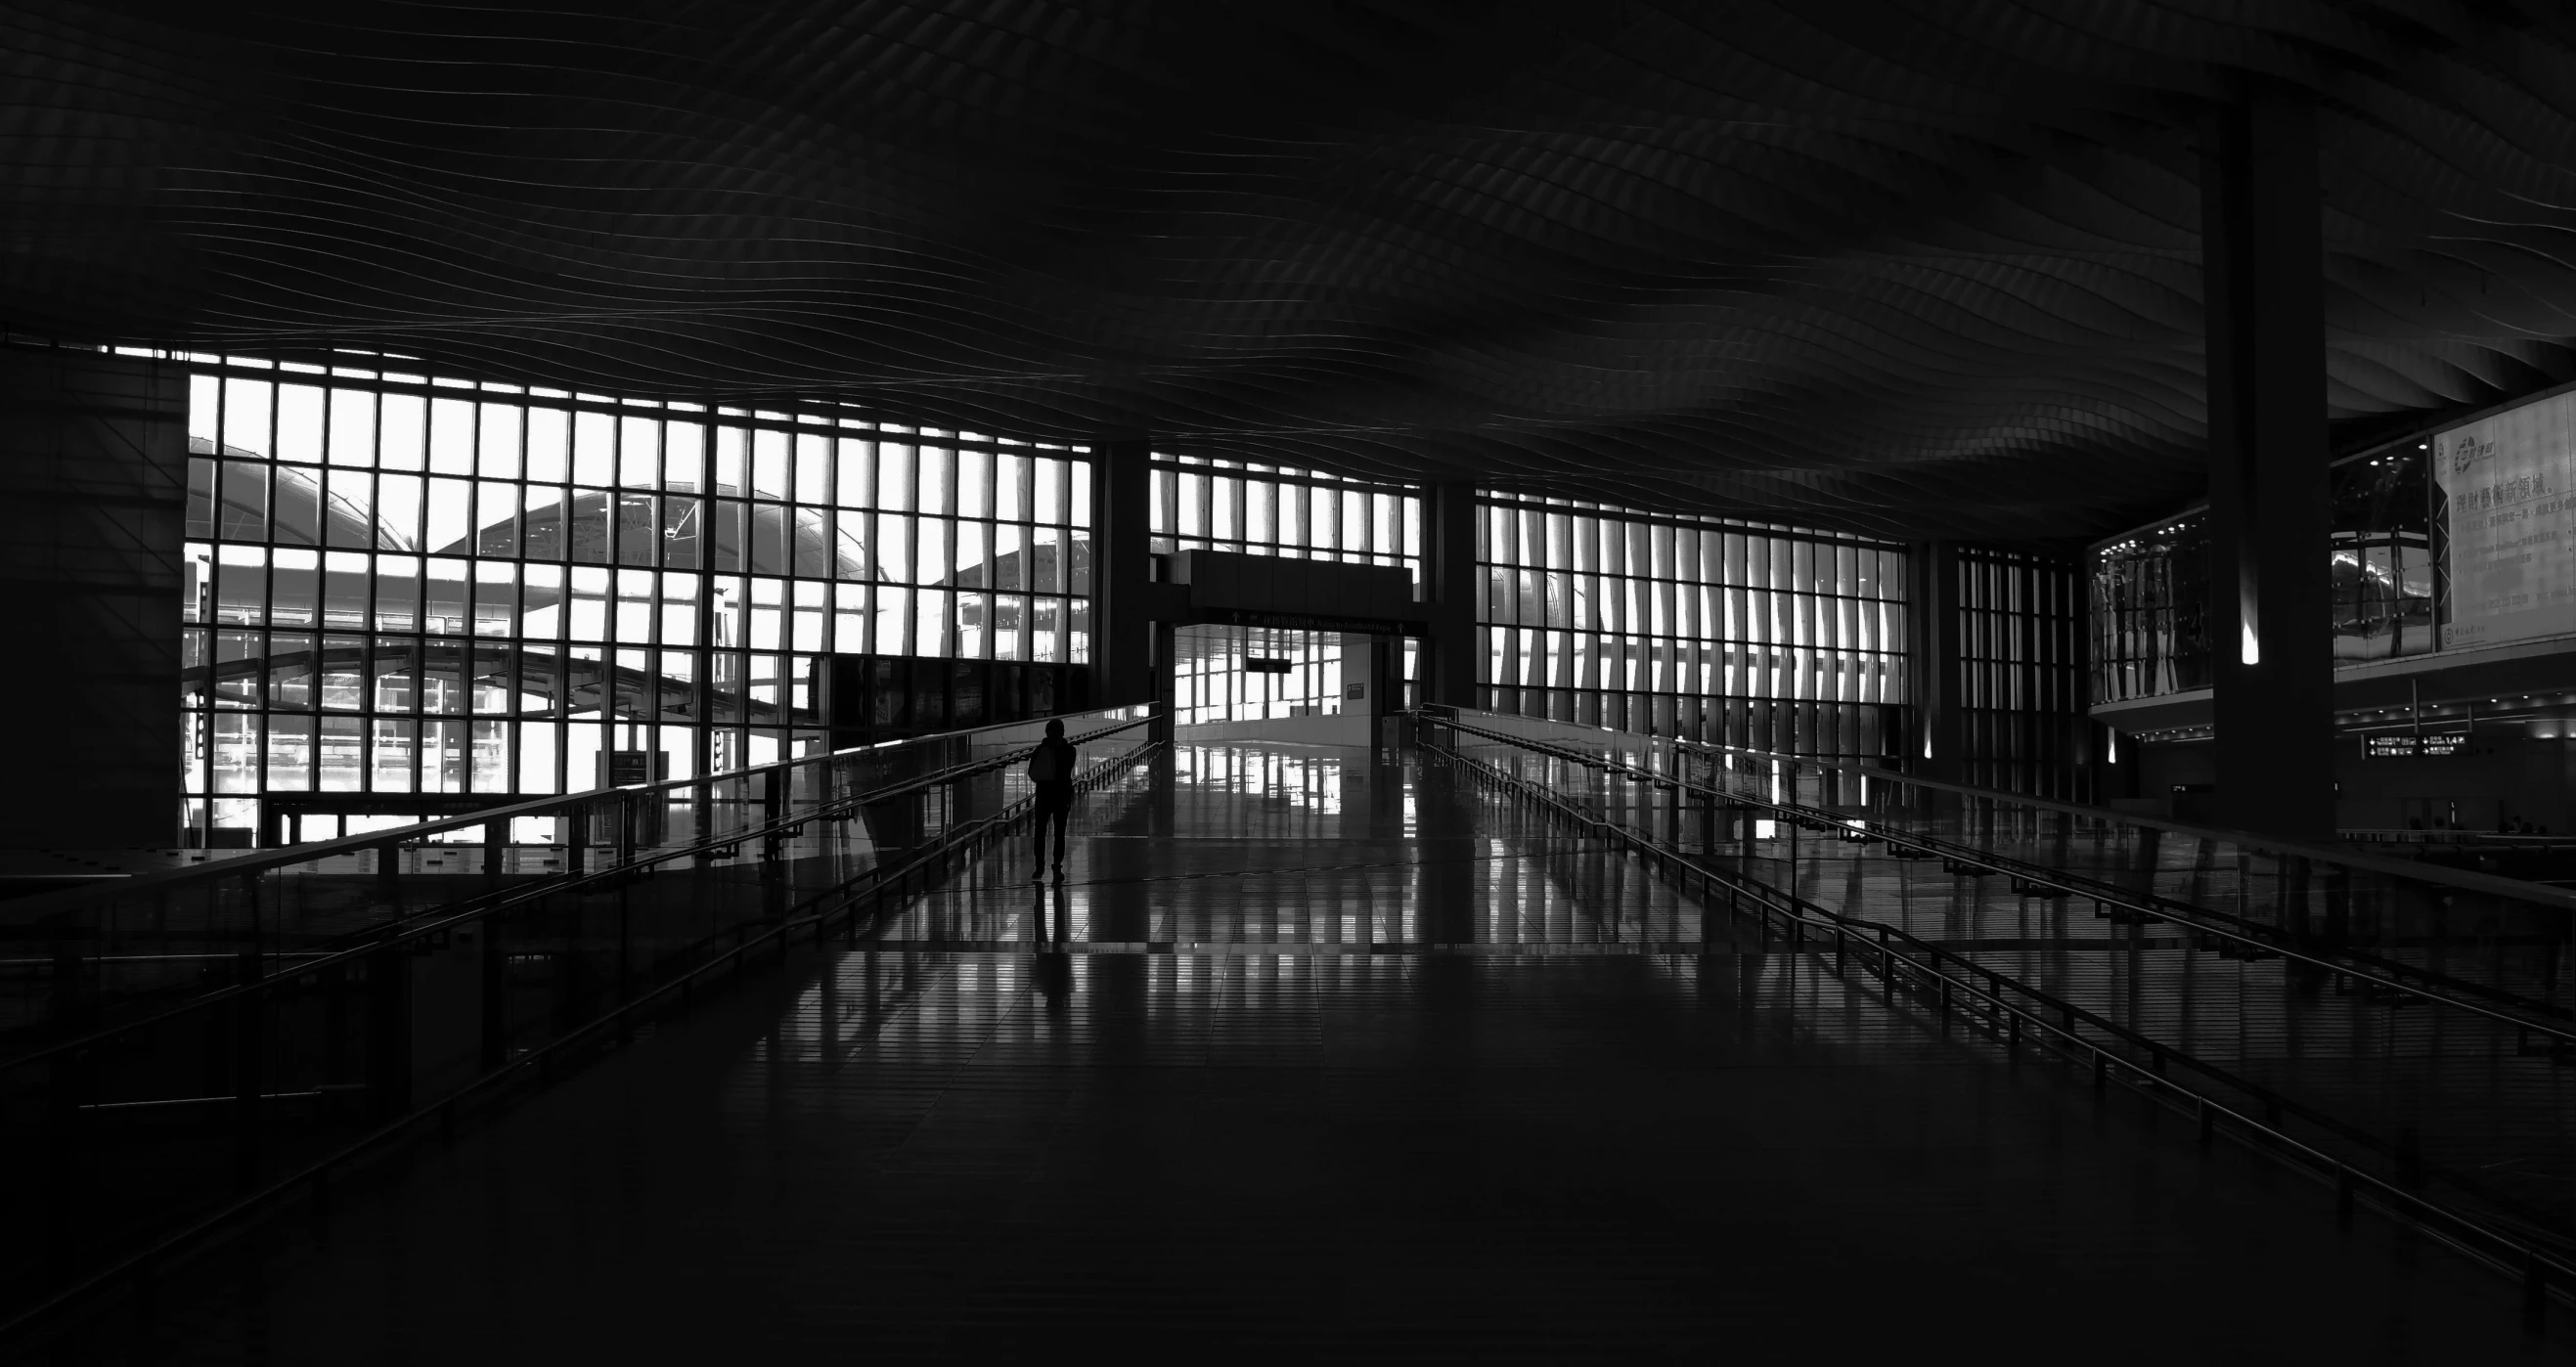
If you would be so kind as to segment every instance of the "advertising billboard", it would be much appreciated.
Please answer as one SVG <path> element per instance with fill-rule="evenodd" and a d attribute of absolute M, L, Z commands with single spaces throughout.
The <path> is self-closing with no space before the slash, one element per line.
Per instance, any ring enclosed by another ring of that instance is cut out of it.
<path fill-rule="evenodd" d="M 2444 649 L 2482 646 L 2576 632 L 2576 393 L 2525 405 L 2440 434 L 2433 441 L 2433 476 L 2446 497 L 2441 516 L 2447 536 L 2450 591 L 2441 644 Z"/>

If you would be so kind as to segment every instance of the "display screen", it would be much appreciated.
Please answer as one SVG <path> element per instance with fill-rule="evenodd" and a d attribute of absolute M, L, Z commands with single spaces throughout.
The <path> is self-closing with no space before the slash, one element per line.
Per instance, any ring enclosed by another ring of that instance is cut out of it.
<path fill-rule="evenodd" d="M 2518 407 L 2438 436 L 2434 442 L 2434 478 L 2443 492 L 2450 575 L 2449 608 L 2441 631 L 2444 648 L 2472 647 L 2576 632 L 2576 516 L 2576 393 Z"/>

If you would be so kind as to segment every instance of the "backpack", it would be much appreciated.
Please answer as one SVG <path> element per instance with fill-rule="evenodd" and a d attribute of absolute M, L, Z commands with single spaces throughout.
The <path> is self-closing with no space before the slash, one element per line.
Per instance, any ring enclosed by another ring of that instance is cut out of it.
<path fill-rule="evenodd" d="M 1065 752 L 1072 747 L 1066 744 L 1051 741 L 1039 744 L 1031 759 L 1028 770 L 1028 777 L 1035 783 L 1055 783 L 1069 780 Z"/>

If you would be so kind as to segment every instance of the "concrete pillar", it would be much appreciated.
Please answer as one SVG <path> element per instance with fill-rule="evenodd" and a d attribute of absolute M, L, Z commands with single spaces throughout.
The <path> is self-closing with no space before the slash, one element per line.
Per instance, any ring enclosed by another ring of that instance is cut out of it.
<path fill-rule="evenodd" d="M 1914 544 L 1909 553 L 1908 684 L 1915 725 L 1906 756 L 1908 770 L 1925 778 L 1949 782 L 1962 781 L 1966 730 L 1961 715 L 1959 564 L 1955 545 L 1946 541 Z"/>
<path fill-rule="evenodd" d="M 2323 356 L 2322 243 L 2314 101 L 2286 87 L 2263 83 L 2211 116 L 2203 127 L 2203 264 L 2208 357 L 2211 581 L 2217 809 L 2222 824 L 2287 837 L 2330 838 L 2334 826 L 2333 795 L 2326 396 Z"/>
<path fill-rule="evenodd" d="M 1477 666 L 1483 650 L 1477 605 L 1482 588 L 1476 557 L 1477 522 L 1480 514 L 1473 482 L 1445 480 L 1426 489 L 1426 614 L 1431 630 L 1422 672 L 1424 702 L 1471 708 L 1477 704 Z"/>
<path fill-rule="evenodd" d="M 1149 445 L 1142 439 L 1106 441 L 1094 447 L 1093 560 L 1094 613 L 1093 700 L 1096 706 L 1127 706 L 1154 698 L 1153 625 L 1148 604 L 1150 577 L 1150 492 Z"/>
<path fill-rule="evenodd" d="M 182 717 L 179 694 L 188 377 L 176 364 L 89 351 L 0 348 L 0 588 L 11 605 L 11 647 L 20 665 L 0 673 L 0 714 L 23 719 L 11 746 L 14 781 L 0 798 L 0 843 L 18 847 L 168 846 L 178 843 L 182 773 Z"/>

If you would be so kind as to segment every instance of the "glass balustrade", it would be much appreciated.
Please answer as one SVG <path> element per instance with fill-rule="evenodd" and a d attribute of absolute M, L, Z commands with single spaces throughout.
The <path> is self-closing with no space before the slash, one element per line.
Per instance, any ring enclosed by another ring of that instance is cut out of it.
<path fill-rule="evenodd" d="M 515 1079 L 543 1083 L 585 1047 L 621 1038 L 722 972 L 798 939 L 857 932 L 875 897 L 940 878 L 949 859 L 1014 820 L 1032 794 L 1021 761 L 1043 734 L 1040 720 L 907 740 L 687 780 L 652 782 L 642 762 L 609 758 L 615 786 L 301 846 L 209 857 L 188 867 L 0 904 L 0 1141 L 31 1192 L 23 1236 L 0 1251 L 0 1310 L 31 1304 L 183 1225 L 442 1106 L 497 1097 Z M 1090 781 L 1121 771 L 1147 747 L 1147 708 L 1124 708 L 1063 717 Z"/>

